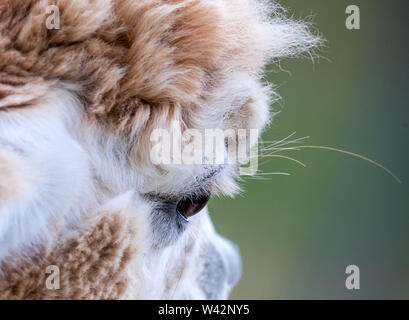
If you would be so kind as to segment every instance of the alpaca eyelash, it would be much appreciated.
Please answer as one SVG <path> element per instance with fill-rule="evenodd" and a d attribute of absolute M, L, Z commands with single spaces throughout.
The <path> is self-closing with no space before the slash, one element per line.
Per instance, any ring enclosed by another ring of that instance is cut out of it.
<path fill-rule="evenodd" d="M 173 195 L 149 193 L 144 195 L 147 199 L 155 203 L 164 205 L 165 206 L 172 206 L 177 204 L 178 202 L 183 201 L 189 199 L 198 199 L 205 196 L 209 196 L 210 198 L 211 192 L 206 188 L 202 187 L 198 190 L 195 190 L 195 191 L 178 196 Z"/>

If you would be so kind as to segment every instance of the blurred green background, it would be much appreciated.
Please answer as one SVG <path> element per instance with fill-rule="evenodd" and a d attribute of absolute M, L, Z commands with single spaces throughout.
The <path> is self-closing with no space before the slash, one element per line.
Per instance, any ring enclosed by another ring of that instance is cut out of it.
<path fill-rule="evenodd" d="M 319 55 L 324 56 L 313 64 L 309 59 L 285 59 L 280 66 L 289 72 L 280 72 L 272 65 L 266 79 L 279 86 L 283 109 L 263 135 L 263 140 L 278 140 L 297 130 L 296 137 L 311 136 L 304 144 L 309 144 L 338 147 L 364 155 L 379 162 L 396 173 L 404 183 L 399 184 L 385 172 L 369 163 L 346 155 L 330 151 L 305 149 L 281 153 L 295 158 L 307 164 L 306 168 L 284 159 L 272 158 L 258 167 L 265 172 L 289 172 L 290 176 L 273 175 L 267 180 L 246 179 L 242 185 L 245 193 L 233 199 L 213 199 L 209 206 L 217 230 L 240 245 L 243 261 L 243 277 L 230 297 L 234 299 L 318 299 L 409 298 L 409 120 L 409 87 L 408 1 L 354 0 L 312 0 L 306 1 L 289 0 L 280 2 L 296 17 L 304 17 L 313 14 L 316 26 L 328 42 Z M 361 29 L 350 31 L 345 28 L 345 9 L 350 3 L 360 7 Z M 352 264 L 360 268 L 360 290 L 347 290 L 345 286 L 345 267 Z"/>

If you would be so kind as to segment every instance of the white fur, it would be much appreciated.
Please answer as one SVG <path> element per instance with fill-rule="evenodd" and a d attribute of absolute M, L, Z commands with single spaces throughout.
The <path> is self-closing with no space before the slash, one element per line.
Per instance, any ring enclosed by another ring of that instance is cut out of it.
<path fill-rule="evenodd" d="M 52 223 L 58 223 L 60 219 L 67 218 L 73 222 L 82 210 L 72 204 L 81 205 L 86 195 L 82 193 L 82 189 L 90 186 L 90 172 L 85 151 L 74 139 L 68 129 L 68 124 L 64 112 L 73 105 L 73 101 L 68 94 L 61 91 L 50 97 L 40 106 L 35 106 L 31 108 L 12 109 L 1 113 L 0 120 L 0 147 L 7 150 L 20 160 L 16 165 L 16 170 L 21 170 L 22 188 L 18 198 L 7 201 L 0 206 L 0 260 L 24 244 L 29 244 L 36 241 L 45 241 L 50 234 L 50 227 Z"/>

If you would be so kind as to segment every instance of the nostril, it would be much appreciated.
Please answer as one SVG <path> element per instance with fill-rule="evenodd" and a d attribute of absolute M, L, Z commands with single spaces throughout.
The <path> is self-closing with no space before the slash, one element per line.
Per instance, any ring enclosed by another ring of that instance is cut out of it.
<path fill-rule="evenodd" d="M 204 195 L 197 197 L 185 198 L 178 202 L 176 210 L 182 217 L 185 221 L 188 221 L 188 219 L 199 212 L 205 207 L 208 202 L 210 198 L 210 195 Z"/>

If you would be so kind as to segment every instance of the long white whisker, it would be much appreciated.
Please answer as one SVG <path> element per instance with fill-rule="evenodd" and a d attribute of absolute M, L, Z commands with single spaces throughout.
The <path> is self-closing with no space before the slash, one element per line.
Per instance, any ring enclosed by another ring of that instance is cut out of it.
<path fill-rule="evenodd" d="M 280 140 L 275 144 L 273 145 L 279 144 L 290 138 L 296 134 L 296 131 L 295 131 L 286 137 Z"/>
<path fill-rule="evenodd" d="M 307 165 L 302 162 L 294 158 L 288 156 L 278 155 L 266 155 L 266 157 L 275 157 L 287 159 L 297 163 L 298 164 L 304 167 L 307 167 L 305 166 Z"/>
<path fill-rule="evenodd" d="M 259 176 L 266 175 L 284 175 L 288 176 L 292 174 L 285 172 L 262 172 L 260 173 L 255 174 L 257 175 L 261 175 Z"/>

